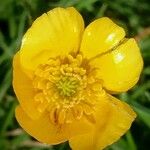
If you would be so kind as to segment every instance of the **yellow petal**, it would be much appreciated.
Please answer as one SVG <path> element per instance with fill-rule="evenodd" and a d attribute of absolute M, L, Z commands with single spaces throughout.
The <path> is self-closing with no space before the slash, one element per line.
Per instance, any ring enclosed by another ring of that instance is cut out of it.
<path fill-rule="evenodd" d="M 71 137 L 73 138 L 69 139 L 69 143 L 72 149 L 73 150 L 96 150 L 96 143 L 97 139 L 96 138 L 98 137 L 94 137 L 95 132 L 95 128 L 97 127 L 99 128 L 103 128 L 104 124 L 105 126 L 106 119 L 108 116 L 110 112 L 109 105 L 106 94 L 104 94 L 98 98 L 100 99 L 100 100 L 96 106 L 94 115 L 94 119 L 95 121 L 93 123 L 94 127 L 91 131 L 90 129 L 89 132 L 85 134 L 80 135 L 75 137 Z"/>
<path fill-rule="evenodd" d="M 135 85 L 139 79 L 140 74 L 143 66 L 143 61 L 141 56 L 140 51 L 136 42 L 134 39 L 130 39 L 123 43 L 114 50 L 94 59 L 91 61 L 91 65 L 92 65 L 99 69 L 97 71 L 99 79 L 100 77 L 103 81 L 103 86 L 108 90 L 114 92 L 122 92 L 126 91 Z"/>
<path fill-rule="evenodd" d="M 27 116 L 25 112 L 23 111 L 22 107 L 18 106 L 16 109 L 16 116 L 17 120 L 22 128 L 28 133 L 36 139 L 41 142 L 49 144 L 55 144 L 66 141 L 67 140 L 65 136 L 60 131 L 62 130 L 58 128 L 50 123 L 48 115 L 44 114 L 38 119 L 37 120 L 33 120 Z"/>
<path fill-rule="evenodd" d="M 29 134 L 39 141 L 43 143 L 52 144 L 57 144 L 63 142 L 67 140 L 71 137 L 82 134 L 84 134 L 89 131 L 90 131 L 93 126 L 94 125 L 90 124 L 85 120 L 79 120 L 75 121 L 72 123 L 60 125 L 52 124 L 50 121 L 50 117 L 48 112 L 43 113 L 41 117 L 39 119 L 35 120 L 33 120 L 26 115 L 27 114 L 23 111 L 22 107 L 18 106 L 16 109 L 16 116 L 17 120 L 22 128 Z"/>
<path fill-rule="evenodd" d="M 108 104 L 107 108 L 104 109 L 109 109 L 109 112 L 106 118 L 104 115 L 105 119 L 104 123 L 103 121 L 103 126 L 99 126 L 100 118 L 99 121 L 95 126 L 95 130 L 90 132 L 89 134 L 88 134 L 77 136 L 69 140 L 70 145 L 72 148 L 72 150 L 101 150 L 105 148 L 107 146 L 118 140 L 130 127 L 132 123 L 136 116 L 132 109 L 126 103 L 122 102 L 114 97 L 113 97 L 109 95 Z M 100 125 L 102 124 L 101 122 Z"/>
<path fill-rule="evenodd" d="M 26 113 L 33 119 L 37 119 L 41 114 L 36 108 L 37 108 L 37 106 L 35 102 L 34 97 L 35 95 L 34 90 L 31 83 L 33 82 L 25 75 L 25 74 L 22 70 L 22 68 L 20 66 L 20 56 L 18 52 L 14 57 L 13 62 L 13 87 L 16 95 L 18 99 L 20 104 Z"/>
<path fill-rule="evenodd" d="M 98 55 L 99 54 L 103 53 L 114 47 L 116 45 L 124 38 L 125 34 L 124 30 L 108 18 L 107 17 L 103 17 L 103 18 L 98 19 L 93 22 L 89 25 L 87 27 L 84 32 L 83 37 L 83 39 L 81 43 L 81 51 L 84 55 L 85 57 L 90 58 Z"/>
<path fill-rule="evenodd" d="M 97 150 L 96 147 L 96 139 L 94 137 L 94 132 L 91 132 L 91 130 L 88 134 L 80 135 L 70 139 L 69 142 L 69 144 L 72 150 Z M 98 150 L 100 150 L 99 148 Z"/>
<path fill-rule="evenodd" d="M 80 14 L 73 8 L 66 8 L 68 9 L 60 8 L 56 8 L 46 13 L 45 13 L 34 21 L 34 22 L 30 28 L 26 33 L 23 39 L 20 54 L 21 65 L 28 71 L 32 71 L 33 70 L 40 64 L 48 60 L 49 58 L 58 56 L 59 55 L 65 55 L 72 51 L 77 52 L 79 47 L 80 41 L 81 36 L 84 29 L 84 23 L 82 18 Z"/>

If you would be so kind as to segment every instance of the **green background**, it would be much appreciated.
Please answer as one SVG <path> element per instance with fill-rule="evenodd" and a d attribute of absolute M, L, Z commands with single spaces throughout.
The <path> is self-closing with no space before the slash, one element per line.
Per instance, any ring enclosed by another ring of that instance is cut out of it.
<path fill-rule="evenodd" d="M 140 80 L 136 86 L 131 90 L 118 96 L 120 98 L 130 104 L 137 113 L 138 115 L 129 132 L 125 135 L 116 143 L 105 149 L 108 150 L 150 150 L 150 1 L 148 0 L 59 0 L 61 1 L 53 0 L 0 0 L 0 150 L 69 150 L 68 143 L 61 144 L 56 146 L 48 146 L 40 144 L 24 132 L 19 126 L 15 119 L 14 115 L 14 111 L 17 104 L 17 101 L 13 91 L 12 84 L 12 60 L 13 56 L 19 48 L 22 37 L 25 32 L 31 25 L 33 21 L 36 17 L 49 10 L 55 7 L 62 6 L 60 7 L 74 6 L 83 16 L 86 25 L 95 19 L 103 16 L 107 16 L 123 27 L 126 31 L 128 37 L 135 37 L 139 44 L 143 56 L 144 62 L 144 68 Z"/>

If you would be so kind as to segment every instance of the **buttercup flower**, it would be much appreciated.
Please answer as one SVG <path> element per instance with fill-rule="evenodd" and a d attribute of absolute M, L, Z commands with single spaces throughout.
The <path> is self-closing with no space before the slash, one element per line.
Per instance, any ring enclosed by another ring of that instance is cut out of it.
<path fill-rule="evenodd" d="M 113 94 L 127 91 L 137 83 L 142 69 L 143 64 L 140 52 L 136 42 L 133 38 L 129 39 L 125 37 L 125 31 L 108 18 L 104 17 L 96 20 L 90 24 L 84 29 L 84 22 L 80 14 L 73 8 L 55 8 L 36 19 L 33 24 L 23 37 L 21 48 L 15 56 L 13 62 L 13 86 L 16 94 L 19 101 L 19 105 L 16 109 L 16 116 L 17 120 L 22 127 L 28 133 L 39 141 L 48 144 L 57 144 L 63 142 L 68 141 L 73 150 L 100 150 L 111 144 L 120 138 L 130 127 L 136 115 L 130 106 L 114 97 L 110 95 Z"/>

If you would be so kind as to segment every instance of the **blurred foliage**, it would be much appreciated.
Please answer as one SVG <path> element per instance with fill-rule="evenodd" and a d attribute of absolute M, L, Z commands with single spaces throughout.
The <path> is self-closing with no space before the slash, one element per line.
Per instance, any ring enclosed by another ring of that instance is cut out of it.
<path fill-rule="evenodd" d="M 61 144 L 56 146 L 48 146 L 40 144 L 33 139 L 31 137 L 21 130 L 14 117 L 14 112 L 17 101 L 12 88 L 12 60 L 13 56 L 19 48 L 21 41 L 23 35 L 27 29 L 32 23 L 35 18 L 45 12 L 53 8 L 58 6 L 62 7 L 73 6 L 79 10 L 83 16 L 85 20 L 86 25 L 90 22 L 95 19 L 103 16 L 107 16 L 114 20 L 115 22 L 124 27 L 129 37 L 135 36 L 139 43 L 144 60 L 144 68 L 139 83 L 131 90 L 127 93 L 123 93 L 118 97 L 130 104 L 134 109 L 137 112 L 138 116 L 132 127 L 130 131 L 116 143 L 105 149 L 108 150 L 148 150 L 150 146 L 150 16 L 150 0 L 81 0 L 14 0 L 0 0 L 0 150 L 49 150 L 69 150 L 68 143 Z"/>

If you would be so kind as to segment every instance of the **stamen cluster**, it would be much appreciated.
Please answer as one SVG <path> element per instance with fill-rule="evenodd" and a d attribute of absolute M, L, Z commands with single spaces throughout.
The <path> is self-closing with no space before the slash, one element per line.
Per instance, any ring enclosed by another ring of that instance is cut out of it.
<path fill-rule="evenodd" d="M 50 119 L 54 124 L 59 124 L 70 123 L 74 120 L 82 117 L 86 117 L 88 119 L 92 117 L 94 112 L 94 107 L 97 101 L 98 97 L 102 90 L 100 81 L 94 77 L 95 73 L 94 69 L 91 69 L 87 61 L 83 59 L 82 55 L 78 55 L 74 57 L 71 54 L 66 57 L 62 58 L 59 57 L 54 59 L 50 59 L 44 64 L 39 65 L 35 72 L 34 77 L 33 83 L 36 93 L 34 98 L 37 104 L 37 109 L 41 112 L 46 111 L 49 113 Z"/>

